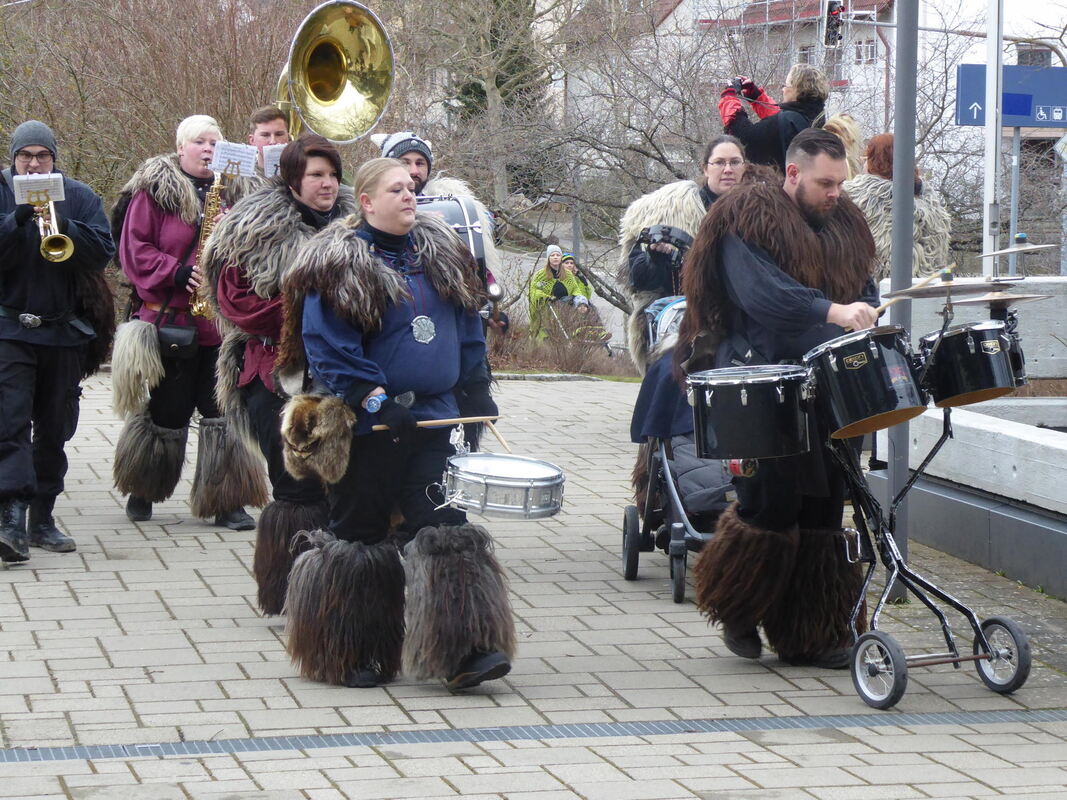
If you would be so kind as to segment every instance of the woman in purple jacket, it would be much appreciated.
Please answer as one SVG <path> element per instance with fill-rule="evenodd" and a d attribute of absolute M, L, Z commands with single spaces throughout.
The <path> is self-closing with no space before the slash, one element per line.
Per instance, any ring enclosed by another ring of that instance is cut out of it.
<path fill-rule="evenodd" d="M 215 178 L 208 166 L 221 135 L 217 121 L 205 115 L 194 115 L 180 122 L 176 135 L 177 153 L 149 158 L 124 187 L 115 216 L 123 216 L 117 236 L 119 262 L 134 291 L 135 318 L 120 328 L 113 357 L 113 382 L 116 408 L 127 420 L 118 444 L 113 470 L 116 488 L 129 496 L 125 511 L 130 521 L 145 521 L 152 517 L 152 505 L 171 496 L 181 475 L 189 424 L 194 411 L 200 412 L 200 440 L 190 502 L 194 517 L 214 518 L 215 524 L 236 530 L 251 530 L 255 523 L 241 506 L 266 503 L 262 469 L 238 437 L 231 435 L 215 400 L 215 371 L 221 338 L 214 321 L 190 313 L 191 293 L 201 286 L 201 274 L 197 261 L 204 199 Z M 158 330 L 161 324 L 196 328 L 194 352 L 174 356 L 160 353 Z"/>

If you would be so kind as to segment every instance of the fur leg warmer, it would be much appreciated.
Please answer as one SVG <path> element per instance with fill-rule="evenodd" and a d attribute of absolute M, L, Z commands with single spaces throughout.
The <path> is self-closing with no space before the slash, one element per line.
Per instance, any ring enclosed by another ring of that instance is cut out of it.
<path fill-rule="evenodd" d="M 399 671 L 404 630 L 404 571 L 396 547 L 387 542 L 372 545 L 335 539 L 331 533 L 320 531 L 298 533 L 298 542 L 306 541 L 310 547 L 297 558 L 290 573 L 285 608 L 288 638 L 287 649 L 303 678 L 339 685 L 349 671 L 362 669 L 377 669 L 383 682 L 390 682 Z"/>
<path fill-rule="evenodd" d="M 405 567 L 410 588 L 408 602 L 408 634 L 404 646 L 404 671 L 417 678 L 450 677 L 473 651 L 501 651 L 510 658 L 514 655 L 516 635 L 504 571 L 493 552 L 493 542 L 487 531 L 480 526 L 464 524 L 422 528 L 405 549 Z"/>
<path fill-rule="evenodd" d="M 128 418 L 117 443 L 113 469 L 114 486 L 124 495 L 132 494 L 152 502 L 160 502 L 170 497 L 178 483 L 184 462 L 188 428 L 173 429 L 161 427 L 153 423 L 148 412 L 144 411 Z"/>
<path fill-rule="evenodd" d="M 147 404 L 149 391 L 160 383 L 165 374 L 160 355 L 157 329 L 152 323 L 134 319 L 126 322 L 119 326 L 116 333 L 111 361 L 112 365 L 112 377 L 113 409 L 120 418 L 126 418 L 141 411 Z"/>
<path fill-rule="evenodd" d="M 739 518 L 735 502 L 720 515 L 714 535 L 701 552 L 694 567 L 697 605 L 710 619 L 735 629 L 750 628 L 759 624 L 767 610 L 775 602 L 793 569 L 798 539 L 796 528 L 780 531 L 758 528 Z"/>
<path fill-rule="evenodd" d="M 209 418 L 200 420 L 197 460 L 190 501 L 191 512 L 194 517 L 209 518 L 232 511 L 246 505 L 261 507 L 267 504 L 269 498 L 264 467 L 260 458 L 250 451 L 243 440 L 229 429 L 225 418 Z"/>
<path fill-rule="evenodd" d="M 294 538 L 298 532 L 324 528 L 328 521 L 328 508 L 325 501 L 309 505 L 280 500 L 267 504 L 259 516 L 253 566 L 253 571 L 258 587 L 258 604 L 263 613 L 269 615 L 280 615 L 283 611 L 289 576 L 294 560 L 302 550 Z"/>
<path fill-rule="evenodd" d="M 784 581 L 784 590 L 762 619 L 768 641 L 783 661 L 801 663 L 811 661 L 827 652 L 853 645 L 848 623 L 849 617 L 862 589 L 863 575 L 862 564 L 848 563 L 843 535 L 839 530 L 817 530 L 801 529 L 793 574 Z M 857 622 L 858 634 L 866 631 L 866 614 L 862 613 Z"/>

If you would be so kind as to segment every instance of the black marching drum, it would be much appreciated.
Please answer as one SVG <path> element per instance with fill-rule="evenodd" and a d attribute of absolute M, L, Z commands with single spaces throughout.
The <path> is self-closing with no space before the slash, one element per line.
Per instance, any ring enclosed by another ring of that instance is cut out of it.
<path fill-rule="evenodd" d="M 810 387 L 808 370 L 801 366 L 759 365 L 699 371 L 688 375 L 689 399 L 694 411 L 694 426 L 697 455 L 703 459 L 755 459 L 781 457 L 803 454 L 810 450 L 808 400 Z"/>

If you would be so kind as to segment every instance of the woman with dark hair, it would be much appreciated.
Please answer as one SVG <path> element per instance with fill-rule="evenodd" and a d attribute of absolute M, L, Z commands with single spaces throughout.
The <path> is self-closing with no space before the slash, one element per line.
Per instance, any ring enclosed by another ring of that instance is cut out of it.
<path fill-rule="evenodd" d="M 290 541 L 298 531 L 319 528 L 327 523 L 326 494 L 319 480 L 294 478 L 285 471 L 280 430 L 280 414 L 285 401 L 273 377 L 276 344 L 280 339 L 282 323 L 281 283 L 305 242 L 331 222 L 355 211 L 352 189 L 340 185 L 342 166 L 338 148 L 320 135 L 306 133 L 282 150 L 279 176 L 240 201 L 217 225 L 205 249 L 203 268 L 224 336 L 217 365 L 217 394 L 221 408 L 240 435 L 266 458 L 273 499 L 259 515 L 253 570 L 258 584 L 258 602 L 265 614 L 281 614 L 292 560 Z"/>
<path fill-rule="evenodd" d="M 278 370 L 308 377 L 324 394 L 295 397 L 286 408 L 283 424 L 287 445 L 298 437 L 327 451 L 307 464 L 329 483 L 329 530 L 308 533 L 311 548 L 299 556 L 291 571 L 286 602 L 289 652 L 306 678 L 365 688 L 391 682 L 403 662 L 408 672 L 419 678 L 441 677 L 452 692 L 506 675 L 516 639 L 503 571 L 492 552 L 492 539 L 482 527 L 467 524 L 464 512 L 446 505 L 438 485 L 454 450 L 450 427 L 438 421 L 457 417 L 456 390 L 488 392 L 483 328 L 478 309 L 485 299 L 473 257 L 445 221 L 432 214 L 417 214 L 415 184 L 403 162 L 382 157 L 363 164 L 354 179 L 359 212 L 322 231 L 307 244 L 284 282 L 285 314 Z M 391 532 L 393 511 L 401 512 L 404 521 Z M 405 638 L 405 568 L 407 577 L 408 624 Z M 404 546 L 405 562 L 402 567 L 397 547 Z"/>
<path fill-rule="evenodd" d="M 878 134 L 867 143 L 866 158 L 866 172 L 847 180 L 843 187 L 850 198 L 864 213 L 878 249 L 878 279 L 889 276 L 892 251 L 893 134 Z M 925 193 L 920 173 L 916 167 L 914 182 L 913 270 L 916 276 L 930 275 L 948 264 L 951 217 L 935 196 Z"/>
<path fill-rule="evenodd" d="M 673 182 L 639 198 L 629 205 L 620 222 L 620 260 L 617 270 L 618 279 L 630 295 L 632 308 L 629 320 L 628 340 L 632 359 L 642 373 L 646 370 L 649 355 L 644 310 L 654 301 L 660 298 L 680 294 L 681 254 L 675 246 L 665 242 L 647 244 L 640 241 L 642 232 L 653 226 L 667 226 L 677 228 L 690 237 L 694 236 L 708 208 L 725 192 L 742 180 L 746 167 L 744 147 L 737 138 L 727 135 L 720 135 L 710 140 L 704 149 L 700 164 L 702 178 L 699 184 L 691 180 Z"/>

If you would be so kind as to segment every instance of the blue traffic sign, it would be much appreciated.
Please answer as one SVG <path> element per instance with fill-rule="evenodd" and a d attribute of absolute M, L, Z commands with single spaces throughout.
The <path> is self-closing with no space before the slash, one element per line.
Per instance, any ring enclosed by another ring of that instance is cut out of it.
<path fill-rule="evenodd" d="M 1042 127 L 1067 128 L 1067 67 L 1052 67 L 1003 65 L 1002 96 L 1002 118 L 1004 127 Z M 955 123 L 959 125 L 980 126 L 985 125 L 985 86 L 986 64 L 962 64 L 957 67 Z"/>

